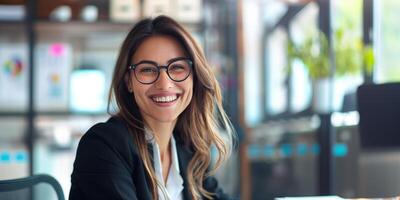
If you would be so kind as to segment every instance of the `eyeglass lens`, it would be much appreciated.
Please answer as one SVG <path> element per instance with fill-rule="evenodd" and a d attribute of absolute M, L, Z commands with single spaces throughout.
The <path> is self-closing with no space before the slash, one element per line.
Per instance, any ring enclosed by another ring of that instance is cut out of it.
<path fill-rule="evenodd" d="M 191 70 L 191 64 L 189 60 L 176 60 L 165 67 L 161 66 L 158 66 L 154 63 L 141 63 L 136 65 L 135 68 L 134 72 L 136 77 L 139 82 L 144 83 L 152 83 L 156 81 L 158 79 L 161 68 L 165 68 L 167 69 L 167 73 L 170 79 L 171 79 L 178 82 L 185 80 L 189 75 Z"/>

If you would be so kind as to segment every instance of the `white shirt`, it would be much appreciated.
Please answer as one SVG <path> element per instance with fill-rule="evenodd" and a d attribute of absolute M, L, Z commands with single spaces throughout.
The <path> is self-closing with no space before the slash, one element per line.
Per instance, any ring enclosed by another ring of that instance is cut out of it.
<path fill-rule="evenodd" d="M 172 135 L 170 144 L 172 160 L 168 175 L 166 185 L 163 176 L 160 153 L 160 149 L 149 129 L 145 129 L 146 133 L 146 137 L 147 141 L 151 143 L 153 147 L 154 166 L 157 180 L 159 184 L 158 187 L 158 192 L 159 200 L 183 200 L 183 180 L 180 174 L 179 163 L 175 140 Z"/>

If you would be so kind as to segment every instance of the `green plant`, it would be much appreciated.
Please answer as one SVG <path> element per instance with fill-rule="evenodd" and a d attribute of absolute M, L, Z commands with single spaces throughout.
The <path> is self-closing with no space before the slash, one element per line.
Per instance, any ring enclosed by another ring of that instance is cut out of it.
<path fill-rule="evenodd" d="M 297 53 L 296 54 L 298 58 L 300 58 L 308 70 L 310 75 L 312 79 L 317 79 L 329 77 L 330 73 L 329 64 L 329 48 L 327 39 L 322 32 L 318 32 L 317 37 L 309 37 L 301 44 L 299 48 L 296 48 Z"/>
<path fill-rule="evenodd" d="M 360 73 L 362 66 L 362 42 L 360 38 L 354 39 L 349 38 L 345 38 L 344 29 L 338 29 L 334 35 L 334 39 L 333 46 L 334 44 L 335 61 L 335 74 L 339 76 L 349 75 Z"/>
<path fill-rule="evenodd" d="M 371 76 L 373 71 L 373 67 L 375 63 L 375 59 L 373 49 L 374 48 L 370 45 L 366 45 L 368 46 L 363 46 L 363 61 L 364 71 L 365 71 L 367 75 Z"/>
<path fill-rule="evenodd" d="M 345 37 L 344 28 L 335 31 L 333 41 L 333 49 L 335 57 L 335 74 L 331 74 L 329 59 L 329 47 L 327 38 L 324 33 L 320 32 L 309 36 L 299 46 L 290 41 L 288 43 L 288 54 L 290 63 L 295 58 L 301 59 L 308 71 L 310 76 L 313 80 L 326 78 L 332 75 L 341 76 L 360 73 L 363 69 L 370 76 L 372 73 L 374 62 L 374 56 L 372 46 L 364 46 L 361 39 L 357 39 Z"/>

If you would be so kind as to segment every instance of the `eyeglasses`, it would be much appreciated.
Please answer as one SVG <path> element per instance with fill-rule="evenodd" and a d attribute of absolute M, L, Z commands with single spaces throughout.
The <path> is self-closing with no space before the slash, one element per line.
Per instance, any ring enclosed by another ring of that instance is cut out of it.
<path fill-rule="evenodd" d="M 167 74 L 170 79 L 176 82 L 181 82 L 187 79 L 191 73 L 192 69 L 193 62 L 188 58 L 178 57 L 170 60 L 166 66 L 159 65 L 155 62 L 146 60 L 140 62 L 136 64 L 133 64 L 128 67 L 129 70 L 133 70 L 135 77 L 140 83 L 145 84 L 151 84 L 157 81 L 160 74 L 161 69 L 165 69 Z"/>

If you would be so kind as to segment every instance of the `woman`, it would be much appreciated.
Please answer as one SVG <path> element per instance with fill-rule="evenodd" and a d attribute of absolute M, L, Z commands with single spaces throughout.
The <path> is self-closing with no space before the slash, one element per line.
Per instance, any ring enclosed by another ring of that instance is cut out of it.
<path fill-rule="evenodd" d="M 145 19 L 137 23 L 128 34 L 122 45 L 114 71 L 109 100 L 115 100 L 118 110 L 107 122 L 96 124 L 81 139 L 75 160 L 70 195 L 70 200 L 81 199 L 168 199 L 172 200 L 205 199 L 229 199 L 218 187 L 217 182 L 211 175 L 231 153 L 232 132 L 231 125 L 222 107 L 221 92 L 216 79 L 201 50 L 189 33 L 180 25 L 169 17 L 160 16 L 154 19 Z M 219 151 L 216 164 L 210 169 L 211 156 L 209 150 L 213 147 Z M 217 131 L 223 127 L 228 134 L 223 138 Z"/>

